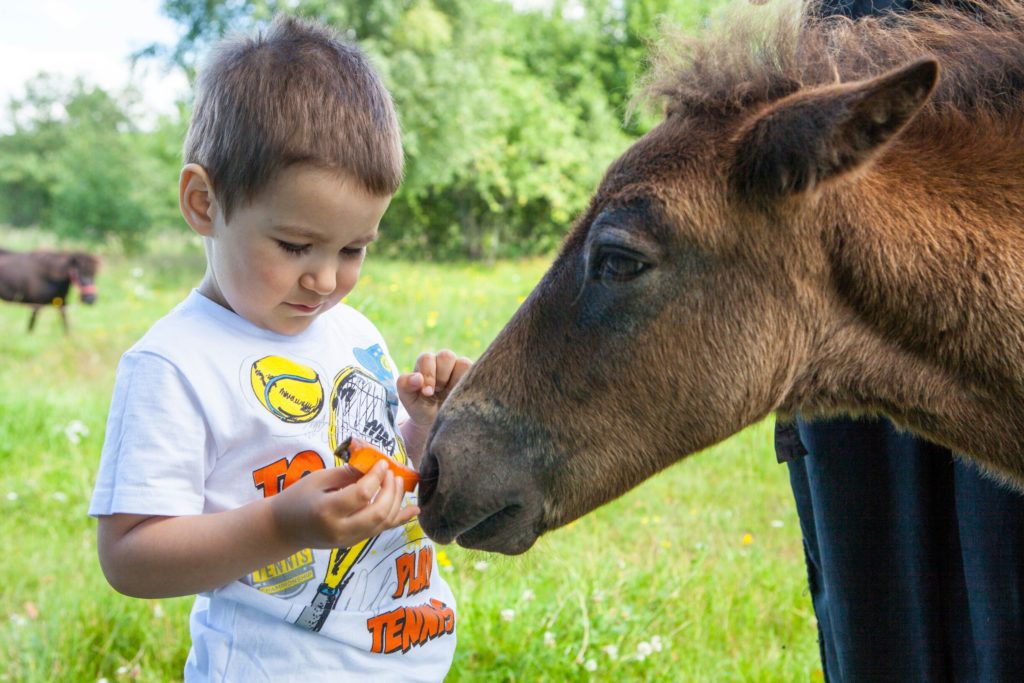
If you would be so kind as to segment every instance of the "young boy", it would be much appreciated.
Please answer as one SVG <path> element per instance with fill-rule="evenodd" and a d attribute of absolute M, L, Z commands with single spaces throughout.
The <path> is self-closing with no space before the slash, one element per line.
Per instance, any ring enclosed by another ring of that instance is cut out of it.
<path fill-rule="evenodd" d="M 208 266 L 200 287 L 153 327 L 120 361 L 91 515 L 98 516 L 99 559 L 111 586 L 128 595 L 149 598 L 197 594 L 190 622 L 192 646 L 185 668 L 186 680 L 443 680 L 455 648 L 454 598 L 433 563 L 433 547 L 417 523 L 415 499 L 381 462 L 365 477 L 336 462 L 335 448 L 352 435 L 399 459 L 417 461 L 439 406 L 470 365 L 449 351 L 419 356 L 413 372 L 396 378 L 382 338 L 369 321 L 340 302 L 355 286 L 366 248 L 376 239 L 379 221 L 400 181 L 403 157 L 391 98 L 363 55 L 322 26 L 279 18 L 264 36 L 221 45 L 198 83 L 179 186 L 181 213 L 204 241 Z"/>

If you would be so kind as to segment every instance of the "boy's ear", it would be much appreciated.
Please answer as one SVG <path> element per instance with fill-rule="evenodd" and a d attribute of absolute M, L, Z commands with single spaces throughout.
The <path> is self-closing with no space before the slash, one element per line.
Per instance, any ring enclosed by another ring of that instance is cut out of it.
<path fill-rule="evenodd" d="M 190 163 L 184 166 L 181 172 L 179 182 L 179 208 L 186 221 L 195 232 L 203 236 L 211 236 L 213 232 L 213 221 L 216 201 L 213 194 L 211 182 L 205 169 L 198 164 Z"/>

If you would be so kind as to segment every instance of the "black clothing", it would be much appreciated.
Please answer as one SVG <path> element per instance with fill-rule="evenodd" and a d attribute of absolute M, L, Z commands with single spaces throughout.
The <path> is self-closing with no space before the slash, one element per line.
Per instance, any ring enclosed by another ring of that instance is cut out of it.
<path fill-rule="evenodd" d="M 1024 681 L 1024 498 L 986 479 L 971 465 L 956 460 L 950 451 L 895 429 L 888 421 L 844 419 L 776 426 L 779 461 L 787 462 L 804 540 L 810 591 L 818 623 L 822 664 L 828 681 L 970 682 L 995 683 Z M 888 10 L 910 10 L 925 3 L 896 0 L 826 0 L 819 5 L 823 13 L 856 17 Z"/>
<path fill-rule="evenodd" d="M 799 438 L 808 455 L 789 461 L 790 478 L 803 533 L 811 596 L 818 622 L 822 664 L 828 681 L 972 681 L 992 683 L 1024 681 L 1024 497 L 983 478 L 974 466 L 953 459 L 949 451 L 896 429 L 886 420 L 834 420 L 799 424 Z"/>

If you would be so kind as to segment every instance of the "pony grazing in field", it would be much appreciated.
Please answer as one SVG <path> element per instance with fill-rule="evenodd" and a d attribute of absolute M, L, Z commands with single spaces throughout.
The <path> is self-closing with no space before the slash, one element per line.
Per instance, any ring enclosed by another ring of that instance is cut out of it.
<path fill-rule="evenodd" d="M 1002 479 L 1024 489 L 1024 4 L 988 0 L 968 11 L 937 9 L 857 21 L 811 18 L 794 2 L 745 9 L 718 30 L 662 56 L 648 87 L 666 102 L 664 120 L 615 161 L 547 274 L 448 400 L 437 419 L 421 469 L 421 526 L 437 541 L 509 553 L 524 552 L 542 534 L 595 508 L 686 455 L 707 447 L 776 411 L 781 415 L 883 414 L 908 429 L 965 454 Z"/>
<path fill-rule="evenodd" d="M 61 316 L 64 332 L 68 332 L 66 309 L 69 290 L 72 284 L 78 288 L 83 303 L 93 304 L 97 297 L 95 277 L 99 267 L 99 258 L 81 251 L 68 252 L 36 251 L 28 253 L 15 252 L 0 249 L 0 299 L 30 305 L 32 310 L 28 326 L 29 333 L 33 330 L 39 310 L 48 304 L 57 306 Z"/>

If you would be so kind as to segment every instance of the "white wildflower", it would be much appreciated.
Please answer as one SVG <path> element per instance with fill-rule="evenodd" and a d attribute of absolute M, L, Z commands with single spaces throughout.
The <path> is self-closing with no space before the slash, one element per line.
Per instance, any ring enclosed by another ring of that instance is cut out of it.
<path fill-rule="evenodd" d="M 12 502 L 17 500 L 18 499 L 18 495 L 15 491 L 11 491 L 6 494 L 6 498 L 7 500 Z"/>
<path fill-rule="evenodd" d="M 589 672 L 594 672 L 597 668 L 597 662 L 592 658 L 586 660 L 584 664 L 584 669 Z"/>
<path fill-rule="evenodd" d="M 165 614 L 164 610 L 161 603 L 157 602 L 154 606 L 153 611 L 154 617 L 158 619 L 163 618 Z"/>
<path fill-rule="evenodd" d="M 25 616 L 18 614 L 13 614 L 10 616 L 10 620 L 14 626 L 21 627 L 25 626 L 28 620 Z"/>
<path fill-rule="evenodd" d="M 73 420 L 64 427 L 65 437 L 74 445 L 78 445 L 83 437 L 87 437 L 89 434 L 89 430 L 87 426 L 79 420 Z"/>
<path fill-rule="evenodd" d="M 651 646 L 655 652 L 661 652 L 663 648 L 663 644 L 660 636 L 654 635 L 651 639 Z"/>
<path fill-rule="evenodd" d="M 117 669 L 117 674 L 120 676 L 127 674 L 129 670 L 127 666 L 122 666 Z"/>
<path fill-rule="evenodd" d="M 638 659 L 642 660 L 653 653 L 653 648 L 651 644 L 646 641 L 641 641 L 637 646 L 637 653 Z"/>
<path fill-rule="evenodd" d="M 555 644 L 555 639 L 554 634 L 550 631 L 545 631 L 543 638 L 543 642 L 545 646 L 549 647 L 553 647 Z"/>
<path fill-rule="evenodd" d="M 525 602 L 531 601 L 535 599 L 535 595 L 533 591 L 529 589 L 525 589 L 521 596 L 521 600 Z"/>
<path fill-rule="evenodd" d="M 784 525 L 783 521 L 781 520 L 776 519 L 771 521 L 771 526 L 774 528 L 782 528 Z"/>
<path fill-rule="evenodd" d="M 50 495 L 52 499 L 58 502 L 67 502 L 68 498 L 67 494 L 60 491 L 55 492 Z"/>
<path fill-rule="evenodd" d="M 603 647 L 602 650 L 609 658 L 613 660 L 617 659 L 618 655 L 618 650 L 617 646 L 613 644 L 610 644 Z"/>
<path fill-rule="evenodd" d="M 144 268 L 137 266 L 132 268 L 130 272 L 131 276 L 136 279 L 141 278 L 144 274 Z"/>
<path fill-rule="evenodd" d="M 474 569 L 482 572 L 488 569 L 489 564 L 486 560 L 481 560 L 474 563 Z"/>
<path fill-rule="evenodd" d="M 503 621 L 510 622 L 514 619 L 515 615 L 515 611 L 511 609 L 504 609 L 500 611 L 500 616 Z"/>

